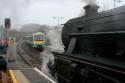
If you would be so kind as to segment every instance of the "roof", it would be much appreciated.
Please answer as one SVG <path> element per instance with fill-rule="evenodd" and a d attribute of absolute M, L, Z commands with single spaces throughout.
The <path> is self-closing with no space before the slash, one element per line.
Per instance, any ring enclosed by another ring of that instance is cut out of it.
<path fill-rule="evenodd" d="M 32 34 L 36 35 L 41 34 L 42 35 L 46 35 L 42 32 L 37 32 Z"/>

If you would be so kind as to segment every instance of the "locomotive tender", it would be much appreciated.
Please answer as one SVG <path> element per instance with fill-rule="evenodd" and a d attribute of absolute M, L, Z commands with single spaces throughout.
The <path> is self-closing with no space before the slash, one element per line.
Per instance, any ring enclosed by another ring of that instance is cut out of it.
<path fill-rule="evenodd" d="M 52 67 L 53 73 L 57 78 L 59 82 L 60 83 L 124 83 L 125 81 L 125 31 L 125 6 L 123 6 L 113 9 L 101 12 L 98 12 L 99 7 L 96 5 L 86 5 L 88 6 L 84 7 L 85 11 L 85 15 L 82 16 L 77 18 L 72 19 L 65 23 L 62 32 L 62 41 L 65 46 L 65 51 L 66 52 L 62 53 L 53 52 L 55 57 L 55 63 Z"/>

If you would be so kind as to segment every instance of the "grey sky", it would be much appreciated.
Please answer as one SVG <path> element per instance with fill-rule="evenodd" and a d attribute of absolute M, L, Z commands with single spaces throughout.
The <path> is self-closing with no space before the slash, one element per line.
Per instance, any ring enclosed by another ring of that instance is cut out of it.
<path fill-rule="evenodd" d="M 21 24 L 23 20 L 24 21 L 26 22 L 26 23 L 30 21 L 30 22 L 34 23 L 47 24 L 52 25 L 56 25 L 57 23 L 57 19 L 53 19 L 52 17 L 64 17 L 64 19 L 60 19 L 60 23 L 62 23 L 70 18 L 78 16 L 78 14 L 81 10 L 82 6 L 82 3 L 80 1 L 74 0 L 58 0 L 60 1 L 56 0 L 55 1 L 53 0 L 54 1 L 50 0 L 42 0 L 44 1 L 40 0 L 37 1 L 33 0 L 35 1 L 31 1 L 30 5 L 27 9 L 23 10 L 22 17 L 23 19 L 21 19 Z M 24 19 L 25 17 L 27 19 Z"/>
<path fill-rule="evenodd" d="M 84 5 L 85 5 L 84 1 L 87 3 L 87 1 L 91 1 L 93 0 L 0 0 L 0 24 L 3 25 L 4 19 L 6 17 L 10 17 L 12 21 L 12 27 L 15 28 L 19 28 L 19 25 L 30 23 L 34 23 L 50 25 L 57 25 L 57 19 L 53 19 L 52 17 L 64 17 L 64 19 L 60 19 L 60 24 L 64 23 L 71 18 L 73 18 L 79 16 Z M 110 9 L 114 7 L 113 0 L 96 0 L 96 3 L 101 6 L 100 11 L 104 10 L 104 8 L 106 9 Z M 124 5 L 125 3 L 125 1 L 124 0 L 120 0 L 124 2 L 116 3 L 116 6 Z M 105 7 L 104 5 L 105 3 Z"/>

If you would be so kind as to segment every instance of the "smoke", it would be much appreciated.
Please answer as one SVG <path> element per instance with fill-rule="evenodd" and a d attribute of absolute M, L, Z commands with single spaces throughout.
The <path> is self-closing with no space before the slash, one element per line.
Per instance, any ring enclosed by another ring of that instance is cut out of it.
<path fill-rule="evenodd" d="M 12 1 L 4 0 L 0 0 L 0 12 L 1 16 L 0 17 L 0 22 L 2 26 L 4 23 L 4 18 L 11 18 L 12 22 L 13 27 L 14 26 L 18 24 L 19 24 L 20 14 L 21 13 L 23 9 L 27 7 L 30 1 L 28 0 L 10 0 Z"/>
<path fill-rule="evenodd" d="M 50 27 L 50 28 L 46 35 L 47 39 L 49 39 L 48 43 L 49 41 L 49 45 L 47 45 L 44 49 L 44 51 L 40 53 L 42 60 L 42 66 L 41 70 L 46 74 L 51 77 L 49 73 L 49 69 L 47 65 L 48 62 L 52 64 L 54 64 L 54 55 L 52 53 L 53 51 L 58 52 L 63 52 L 64 51 L 64 47 L 61 40 L 61 36 L 62 28 L 56 27 Z"/>
<path fill-rule="evenodd" d="M 94 5 L 92 4 L 97 4 L 96 0 L 79 0 L 83 3 L 83 7 L 89 4 Z M 83 9 L 81 9 L 81 11 L 79 15 L 77 16 L 81 16 L 85 15 L 85 10 Z"/>
<path fill-rule="evenodd" d="M 50 76 L 49 71 L 49 67 L 48 69 L 47 63 L 52 62 L 52 64 L 54 64 L 53 61 L 54 61 L 54 57 L 51 51 L 52 50 L 48 48 L 44 48 L 44 51 L 40 53 L 42 60 L 42 65 L 41 70 L 46 74 Z"/>
<path fill-rule="evenodd" d="M 81 0 L 83 3 L 88 4 L 96 4 L 96 0 Z"/>
<path fill-rule="evenodd" d="M 80 17 L 84 15 L 85 15 L 85 10 L 82 9 L 78 16 L 80 16 Z"/>
<path fill-rule="evenodd" d="M 63 49 L 64 47 L 62 43 L 61 36 L 62 28 L 57 27 L 53 27 L 51 28 L 50 29 L 46 36 L 47 36 L 48 40 L 49 38 L 50 45 L 48 46 L 51 50 L 52 51 L 58 51 L 59 52 L 60 51 L 61 52 L 65 50 Z"/>

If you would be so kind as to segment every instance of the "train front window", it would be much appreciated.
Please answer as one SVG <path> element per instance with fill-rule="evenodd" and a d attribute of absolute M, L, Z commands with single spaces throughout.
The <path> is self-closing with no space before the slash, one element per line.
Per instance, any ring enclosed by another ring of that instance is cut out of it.
<path fill-rule="evenodd" d="M 38 41 L 36 40 L 44 40 L 44 36 L 38 35 L 40 36 L 36 36 L 35 35 L 34 40 Z"/>

